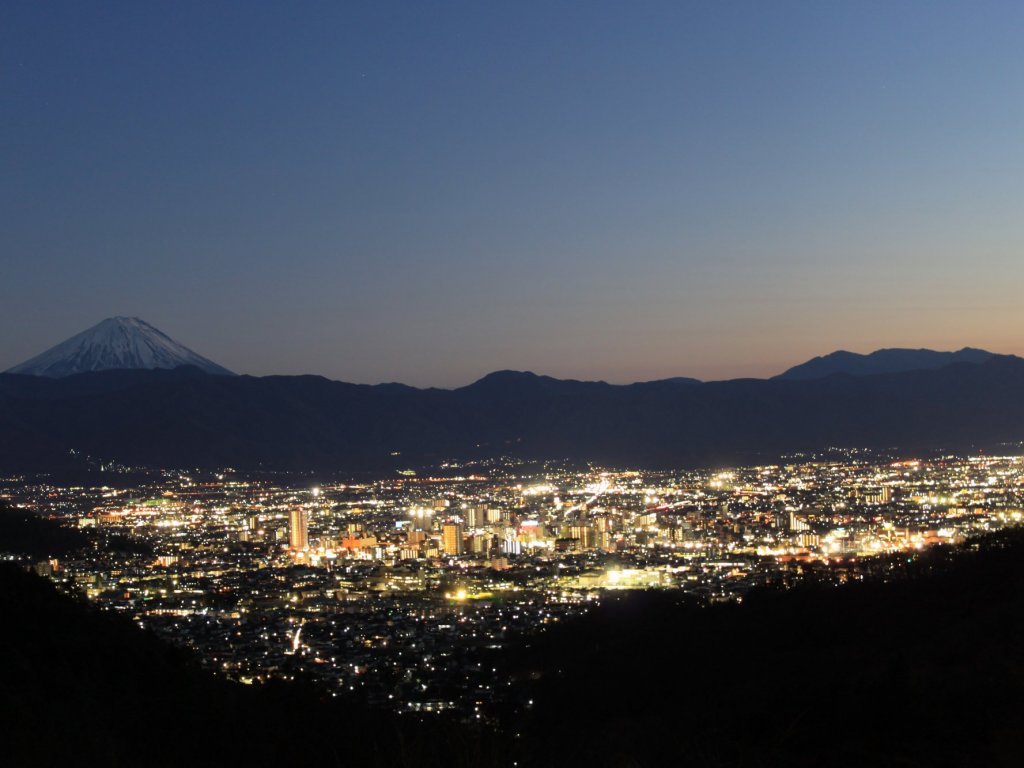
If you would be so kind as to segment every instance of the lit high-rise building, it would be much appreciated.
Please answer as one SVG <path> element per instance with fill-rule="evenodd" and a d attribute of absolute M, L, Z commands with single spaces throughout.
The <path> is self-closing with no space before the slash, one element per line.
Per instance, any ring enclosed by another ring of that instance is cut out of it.
<path fill-rule="evenodd" d="M 304 550 L 308 549 L 308 514 L 306 510 L 300 507 L 295 507 L 290 510 L 289 519 L 289 540 L 290 548 L 294 550 Z"/>
<path fill-rule="evenodd" d="M 486 508 L 481 506 L 470 506 L 465 510 L 464 517 L 465 521 L 468 528 L 473 529 L 482 527 L 485 521 L 486 513 Z"/>
<path fill-rule="evenodd" d="M 463 554 L 463 526 L 458 523 L 445 523 L 442 529 L 442 548 L 445 554 L 450 555 L 459 555 Z"/>
<path fill-rule="evenodd" d="M 792 532 L 804 532 L 810 530 L 810 526 L 805 518 L 794 511 L 789 511 L 789 530 Z"/>

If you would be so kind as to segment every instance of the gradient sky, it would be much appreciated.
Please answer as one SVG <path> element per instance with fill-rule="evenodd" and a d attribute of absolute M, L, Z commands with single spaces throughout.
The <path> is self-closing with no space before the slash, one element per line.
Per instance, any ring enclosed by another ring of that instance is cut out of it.
<path fill-rule="evenodd" d="M 905 345 L 1024 353 L 1024 3 L 961 2 L 467 2 L 50 2 L 5 0 L 0 18 L 0 370 L 12 366 L 110 315 L 138 315 L 205 356 L 245 374 L 316 373 L 351 381 L 454 386 L 501 368 L 617 382 L 686 375 L 708 378 L 771 375 L 818 353 Z"/>

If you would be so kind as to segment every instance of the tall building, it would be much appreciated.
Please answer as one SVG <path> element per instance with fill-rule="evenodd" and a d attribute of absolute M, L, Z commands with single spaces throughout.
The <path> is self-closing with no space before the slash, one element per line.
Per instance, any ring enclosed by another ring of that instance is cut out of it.
<path fill-rule="evenodd" d="M 289 519 L 289 540 L 290 548 L 294 550 L 304 550 L 308 549 L 308 512 L 303 508 L 299 507 L 295 507 L 290 510 Z"/>
<path fill-rule="evenodd" d="M 789 511 L 789 530 L 792 532 L 804 532 L 810 530 L 810 526 L 805 518 L 794 511 Z"/>
<path fill-rule="evenodd" d="M 442 530 L 442 548 L 445 554 L 450 555 L 459 555 L 463 554 L 463 528 L 462 524 L 456 523 L 444 523 Z"/>
<path fill-rule="evenodd" d="M 592 549 L 596 544 L 595 530 L 588 526 L 571 526 L 569 530 L 569 534 L 568 538 L 579 541 L 579 547 L 583 549 Z"/>
<path fill-rule="evenodd" d="M 465 511 L 464 516 L 466 524 L 469 529 L 474 529 L 482 527 L 485 523 L 486 517 L 486 508 L 482 506 L 469 506 Z"/>

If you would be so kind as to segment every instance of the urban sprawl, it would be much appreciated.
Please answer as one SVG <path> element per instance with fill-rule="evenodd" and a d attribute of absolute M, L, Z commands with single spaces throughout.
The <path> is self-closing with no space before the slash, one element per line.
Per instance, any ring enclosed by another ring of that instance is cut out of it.
<path fill-rule="evenodd" d="M 933 544 L 961 542 L 971 535 L 1021 523 L 1024 491 L 1024 458 L 983 456 L 890 461 L 851 451 L 844 460 L 812 461 L 737 469 L 663 472 L 525 465 L 512 459 L 465 468 L 454 464 L 372 480 L 324 482 L 316 486 L 300 475 L 250 476 L 240 472 L 110 471 L 96 473 L 97 483 L 72 488 L 29 477 L 5 478 L 0 495 L 8 504 L 90 531 L 102 545 L 73 558 L 24 562 L 39 573 L 177 643 L 193 647 L 208 666 L 243 683 L 300 677 L 313 680 L 328 692 L 411 713 L 449 712 L 461 718 L 490 720 L 498 707 L 530 705 L 515 700 L 516 687 L 500 673 L 502 649 L 588 610 L 613 590 L 672 589 L 702 602 L 740 601 L 752 587 L 794 584 L 806 573 L 838 583 L 866 577 L 885 554 L 913 554 Z"/>

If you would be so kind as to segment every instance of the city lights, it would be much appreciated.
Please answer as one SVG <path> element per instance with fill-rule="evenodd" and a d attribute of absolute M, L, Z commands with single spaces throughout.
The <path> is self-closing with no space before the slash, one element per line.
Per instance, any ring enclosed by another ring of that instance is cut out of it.
<path fill-rule="evenodd" d="M 889 462 L 853 451 L 849 456 L 719 471 L 574 470 L 555 463 L 525 472 L 515 460 L 490 462 L 487 478 L 426 472 L 370 481 L 325 482 L 306 491 L 229 471 L 212 474 L 149 472 L 140 484 L 114 489 L 8 482 L 2 487 L 9 501 L 65 523 L 136 542 L 141 552 L 97 550 L 74 560 L 35 563 L 35 571 L 171 639 L 195 647 L 217 672 L 247 683 L 307 674 L 338 695 L 359 695 L 400 711 L 461 713 L 478 720 L 499 704 L 492 681 L 472 659 L 485 659 L 511 642 L 586 612 L 606 595 L 626 590 L 671 589 L 702 603 L 738 601 L 761 585 L 789 586 L 811 571 L 836 584 L 863 577 L 878 558 L 901 552 L 912 558 L 931 545 L 960 542 L 975 534 L 1023 522 L 1024 460 L 1011 456 Z"/>

